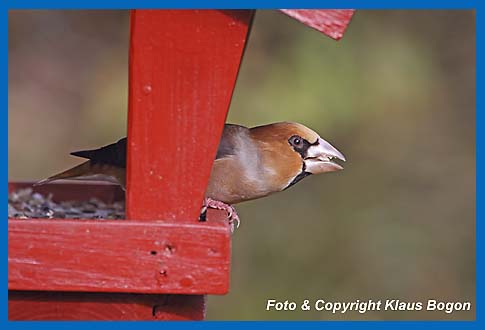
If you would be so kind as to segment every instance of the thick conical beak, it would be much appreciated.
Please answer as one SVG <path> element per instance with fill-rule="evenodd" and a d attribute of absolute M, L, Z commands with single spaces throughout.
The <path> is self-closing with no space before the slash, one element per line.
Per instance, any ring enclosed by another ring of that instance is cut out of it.
<path fill-rule="evenodd" d="M 342 161 L 346 160 L 343 154 L 334 147 L 328 142 L 320 138 L 319 138 L 317 142 L 308 148 L 307 155 L 304 160 L 305 164 L 305 171 L 314 174 L 337 171 L 343 169 L 343 167 L 337 163 L 333 162 L 333 159 L 337 159 Z"/>

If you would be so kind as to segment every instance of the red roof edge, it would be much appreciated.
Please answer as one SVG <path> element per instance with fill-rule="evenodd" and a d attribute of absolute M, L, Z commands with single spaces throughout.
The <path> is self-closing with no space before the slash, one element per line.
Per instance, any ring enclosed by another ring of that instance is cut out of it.
<path fill-rule="evenodd" d="M 354 9 L 319 10 L 311 9 L 280 9 L 280 11 L 306 25 L 319 31 L 336 40 L 340 40 L 343 36 L 348 25 L 355 11 Z"/>

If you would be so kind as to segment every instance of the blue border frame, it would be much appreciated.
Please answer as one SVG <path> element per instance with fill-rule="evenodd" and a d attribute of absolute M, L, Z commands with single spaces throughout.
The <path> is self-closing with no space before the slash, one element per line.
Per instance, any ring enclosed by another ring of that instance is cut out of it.
<path fill-rule="evenodd" d="M 483 107 L 482 86 L 483 68 L 481 64 L 483 40 L 485 5 L 481 4 L 479 0 L 445 0 L 441 1 L 425 0 L 397 0 L 388 2 L 373 0 L 281 1 L 235 1 L 230 4 L 223 1 L 186 1 L 182 3 L 173 1 L 169 3 L 152 0 L 96 0 L 73 0 L 63 3 L 61 1 L 47 0 L 41 2 L 29 0 L 5 0 L 0 3 L 1 26 L 0 38 L 2 42 L 1 65 L 2 84 L 1 95 L 4 102 L 4 109 L 1 113 L 1 121 L 3 126 L 1 144 L 5 160 L 0 163 L 3 184 L 0 189 L 3 196 L 7 197 L 8 164 L 8 9 L 104 9 L 157 8 L 262 8 L 326 8 L 389 9 L 475 9 L 477 26 L 477 80 L 477 114 L 476 118 L 477 186 L 476 194 L 477 216 L 476 226 L 477 232 L 476 277 L 477 281 L 476 321 L 298 321 L 284 322 L 278 321 L 264 322 L 218 321 L 200 322 L 170 322 L 162 324 L 155 322 L 118 322 L 114 324 L 110 322 L 89 322 L 89 327 L 97 328 L 115 326 L 119 329 L 148 328 L 159 329 L 192 328 L 225 328 L 229 326 L 234 328 L 261 327 L 277 329 L 286 328 L 296 328 L 313 329 L 325 327 L 325 329 L 350 328 L 383 329 L 394 328 L 405 329 L 409 328 L 458 329 L 485 329 L 483 319 L 484 309 L 482 304 L 483 288 L 479 280 L 484 276 L 482 260 L 483 248 L 480 239 L 484 227 L 479 223 L 483 212 L 480 204 L 483 199 L 483 178 L 480 169 L 483 164 L 482 154 L 484 135 L 479 129 L 484 123 Z M 6 328 L 23 329 L 34 327 L 42 329 L 52 329 L 60 327 L 83 328 L 87 326 L 86 322 L 9 322 L 7 314 L 7 290 L 3 290 L 1 299 L 2 313 L 1 326 Z M 7 283 L 8 252 L 7 245 L 7 222 L 5 222 L 2 254 L 5 268 L 1 273 L 1 283 Z M 1 213 L 7 215 L 6 203 L 0 203 Z"/>
<path fill-rule="evenodd" d="M 260 0 L 234 1 L 230 3 L 221 0 L 207 1 L 187 0 L 182 2 L 172 1 L 165 2 L 153 0 L 98 0 L 87 0 L 83 1 L 79 0 L 75 0 L 63 2 L 59 0 L 46 0 L 42 1 L 28 0 L 5 0 L 6 4 L 2 3 L 2 7 L 13 9 L 124 9 L 141 8 L 208 8 L 212 9 L 217 8 L 229 9 L 248 8 L 270 9 L 279 8 L 333 8 L 344 9 L 348 8 L 355 9 L 471 9 L 479 7 L 479 0 L 443 0 L 439 1 L 433 0 L 398 0 L 386 2 L 382 0 L 324 0 L 318 1 L 312 0 L 290 1 Z"/>

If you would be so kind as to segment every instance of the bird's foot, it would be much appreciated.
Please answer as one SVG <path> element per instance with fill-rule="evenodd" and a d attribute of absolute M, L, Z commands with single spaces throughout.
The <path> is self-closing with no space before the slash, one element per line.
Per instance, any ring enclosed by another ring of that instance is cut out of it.
<path fill-rule="evenodd" d="M 217 209 L 226 211 L 228 215 L 229 223 L 231 227 L 231 232 L 234 232 L 235 228 L 239 228 L 240 220 L 234 207 L 223 202 L 211 199 L 212 198 L 205 198 L 201 212 L 200 221 L 206 221 L 206 214 L 207 208 Z"/>

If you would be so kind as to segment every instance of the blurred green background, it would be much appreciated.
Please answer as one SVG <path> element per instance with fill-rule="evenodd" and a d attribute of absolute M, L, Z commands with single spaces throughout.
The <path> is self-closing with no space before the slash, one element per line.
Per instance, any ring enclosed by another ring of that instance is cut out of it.
<path fill-rule="evenodd" d="M 279 121 L 298 121 L 311 127 L 345 154 L 348 160 L 344 171 L 308 178 L 289 190 L 264 199 L 237 205 L 242 224 L 234 235 L 230 294 L 208 297 L 207 319 L 475 319 L 475 15 L 473 11 L 360 11 L 356 13 L 343 39 L 337 42 L 276 11 L 259 10 L 256 16 L 227 121 L 250 126 Z M 80 162 L 69 155 L 70 151 L 105 145 L 125 135 L 126 128 L 129 15 L 128 11 L 12 11 L 9 16 L 9 180 L 38 180 Z M 266 299 L 297 301 L 323 299 L 333 301 L 377 299 L 472 301 L 473 311 L 450 314 L 426 312 L 381 312 L 333 314 L 318 311 L 266 312 Z"/>

